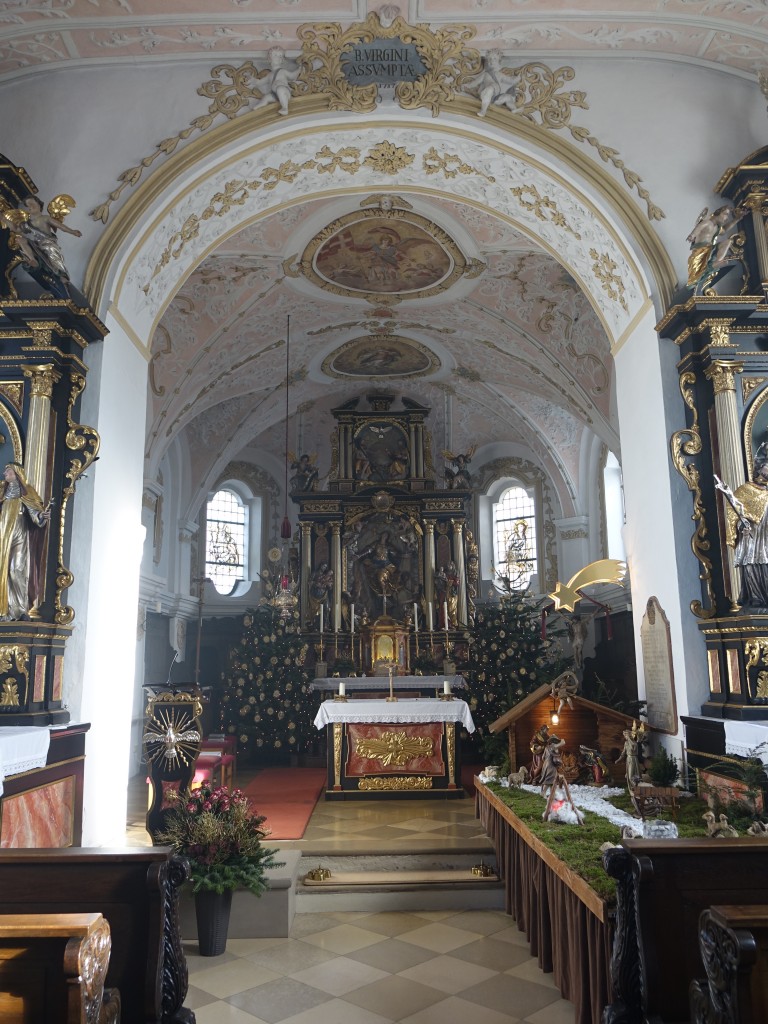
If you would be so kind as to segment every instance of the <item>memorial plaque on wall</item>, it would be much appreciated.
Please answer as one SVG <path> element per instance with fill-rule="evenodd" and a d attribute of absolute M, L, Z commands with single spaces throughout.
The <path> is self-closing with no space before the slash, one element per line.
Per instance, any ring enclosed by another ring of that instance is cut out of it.
<path fill-rule="evenodd" d="M 670 633 L 668 621 L 656 597 L 651 597 L 647 603 L 640 630 L 647 706 L 647 720 L 652 727 L 663 732 L 673 734 L 677 733 L 677 718 Z"/>

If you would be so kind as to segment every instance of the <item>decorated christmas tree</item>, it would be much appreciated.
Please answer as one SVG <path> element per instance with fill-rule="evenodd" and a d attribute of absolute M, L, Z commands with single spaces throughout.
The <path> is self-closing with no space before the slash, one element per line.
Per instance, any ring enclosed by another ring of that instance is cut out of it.
<path fill-rule="evenodd" d="M 478 605 L 475 618 L 475 626 L 467 660 L 462 667 L 468 686 L 467 696 L 476 728 L 473 738 L 476 754 L 491 757 L 498 753 L 493 749 L 495 737 L 489 733 L 488 726 L 539 686 L 551 681 L 567 666 L 558 638 L 558 630 L 548 626 L 546 638 L 542 636 L 542 605 L 524 595 L 508 594 L 497 604 Z M 503 736 L 498 743 L 499 751 L 505 749 L 506 741 Z"/>
<path fill-rule="evenodd" d="M 282 761 L 287 755 L 306 752 L 316 740 L 317 732 L 313 724 L 320 698 L 310 692 L 310 673 L 304 668 L 308 642 L 300 635 L 298 612 L 265 603 L 256 610 L 250 610 L 243 616 L 243 628 L 240 640 L 231 650 L 228 670 L 223 674 L 222 721 L 225 732 L 238 735 L 238 750 L 249 753 L 256 759 Z"/>

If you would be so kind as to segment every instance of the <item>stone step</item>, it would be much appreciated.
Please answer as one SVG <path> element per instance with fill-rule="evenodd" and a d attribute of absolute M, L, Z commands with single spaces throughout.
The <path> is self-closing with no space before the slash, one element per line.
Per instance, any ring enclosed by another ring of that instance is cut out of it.
<path fill-rule="evenodd" d="M 504 888 L 496 872 L 495 857 L 486 855 L 445 855 L 439 858 L 433 855 L 329 856 L 306 856 L 302 858 L 297 884 L 297 913 L 326 910 L 357 910 L 374 911 L 402 909 L 444 910 L 504 908 Z M 327 873 L 325 878 L 309 877 Z"/>

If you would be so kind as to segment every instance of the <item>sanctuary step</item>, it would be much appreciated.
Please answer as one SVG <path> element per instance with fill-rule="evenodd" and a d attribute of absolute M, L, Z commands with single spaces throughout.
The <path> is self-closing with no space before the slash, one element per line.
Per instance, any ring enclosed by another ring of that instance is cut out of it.
<path fill-rule="evenodd" d="M 302 856 L 297 887 L 297 913 L 339 910 L 378 910 L 419 909 L 426 910 L 501 909 L 504 905 L 504 888 L 498 876 L 494 855 L 482 854 L 437 856 L 432 855 Z"/>

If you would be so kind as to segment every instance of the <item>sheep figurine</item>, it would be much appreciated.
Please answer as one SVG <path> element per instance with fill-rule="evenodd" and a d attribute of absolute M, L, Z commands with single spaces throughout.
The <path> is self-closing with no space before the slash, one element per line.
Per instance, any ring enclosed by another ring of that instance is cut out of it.
<path fill-rule="evenodd" d="M 510 788 L 515 788 L 519 789 L 525 782 L 528 775 L 528 769 L 523 765 L 517 772 L 510 773 L 508 777 L 508 781 Z"/>

